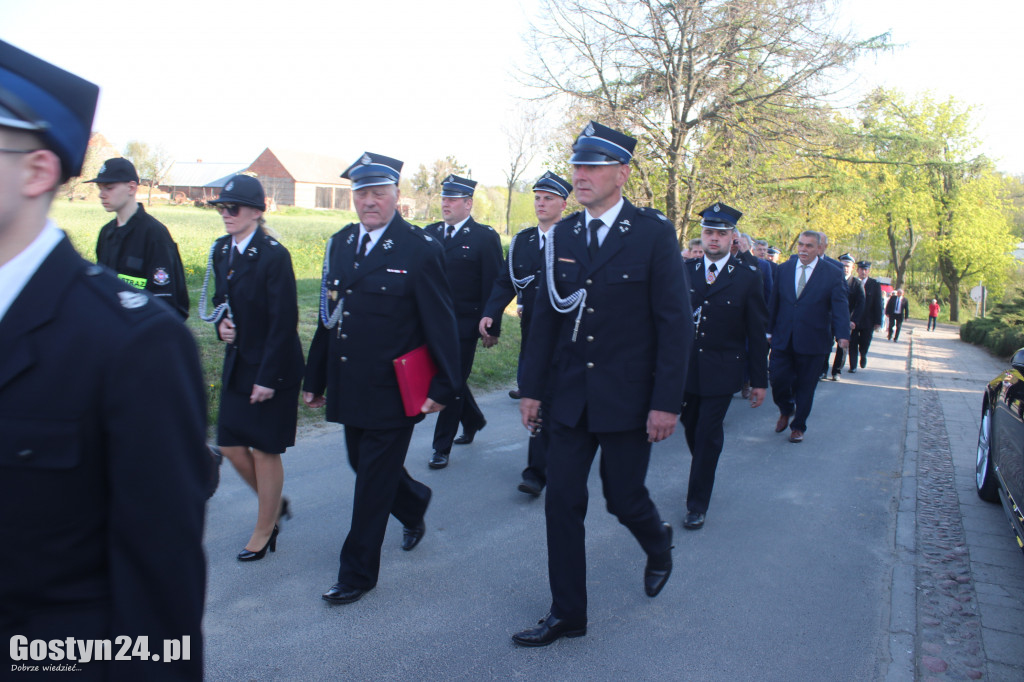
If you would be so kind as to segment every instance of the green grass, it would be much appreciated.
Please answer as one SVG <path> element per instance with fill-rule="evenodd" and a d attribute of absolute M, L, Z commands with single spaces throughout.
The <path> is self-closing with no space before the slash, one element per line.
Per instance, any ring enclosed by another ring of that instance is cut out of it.
<path fill-rule="evenodd" d="M 201 321 L 197 312 L 198 302 L 210 246 L 223 233 L 223 224 L 218 214 L 211 209 L 169 205 L 148 207 L 147 211 L 167 226 L 178 245 L 186 274 L 191 304 L 191 313 L 187 323 L 198 344 L 207 389 L 209 422 L 212 434 L 218 415 L 223 345 L 217 338 L 213 325 Z M 288 208 L 278 213 L 267 214 L 267 224 L 277 235 L 290 252 L 296 277 L 299 308 L 299 334 L 304 349 L 308 349 L 317 321 L 319 289 L 324 247 L 328 238 L 347 224 L 357 219 L 355 213 L 344 211 L 318 211 Z M 473 389 L 488 390 L 514 383 L 520 335 L 518 321 L 506 313 L 500 344 L 490 349 L 479 347 L 469 384 Z M 78 202 L 71 203 L 57 199 L 49 213 L 59 227 L 66 231 L 75 247 L 86 258 L 94 262 L 96 240 L 101 227 L 112 218 L 98 203 Z M 299 411 L 299 427 L 323 421 L 323 410 L 310 410 L 302 406 Z"/>

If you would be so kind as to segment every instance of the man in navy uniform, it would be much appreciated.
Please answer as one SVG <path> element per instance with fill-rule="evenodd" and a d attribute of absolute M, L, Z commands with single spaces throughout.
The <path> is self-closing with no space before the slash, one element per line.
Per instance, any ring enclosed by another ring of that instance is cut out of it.
<path fill-rule="evenodd" d="M 883 312 L 881 287 L 878 281 L 870 276 L 871 262 L 865 260 L 857 263 L 857 269 L 858 279 L 864 292 L 864 306 L 860 316 L 855 321 L 857 327 L 851 332 L 850 351 L 850 372 L 855 374 L 857 370 L 858 358 L 860 368 L 865 368 L 867 355 L 874 332 L 881 329 Z"/>
<path fill-rule="evenodd" d="M 842 348 L 848 348 L 850 332 L 847 290 L 841 270 L 819 258 L 821 233 L 814 231 L 803 231 L 797 239 L 798 257 L 780 265 L 778 282 L 774 288 L 769 306 L 769 331 L 771 339 L 770 377 L 774 402 L 781 410 L 775 429 L 777 433 L 791 427 L 790 442 L 799 443 L 803 441 L 807 418 L 811 411 L 815 389 L 834 337 Z"/>
<path fill-rule="evenodd" d="M 851 337 L 857 325 L 857 320 L 863 315 L 864 301 L 864 293 L 859 280 L 853 275 L 854 259 L 847 253 L 840 256 L 839 261 L 843 267 L 843 271 L 847 286 L 850 321 Z M 837 343 L 831 371 L 831 381 L 838 381 L 846 359 L 846 350 Z"/>
<path fill-rule="evenodd" d="M 146 212 L 141 203 L 135 200 L 139 179 L 134 165 L 125 158 L 110 158 L 102 165 L 96 178 L 87 181 L 98 185 L 101 203 L 106 211 L 115 213 L 116 217 L 101 228 L 96 245 L 97 262 L 110 268 L 122 279 L 137 288 L 146 290 L 175 309 L 186 320 L 189 314 L 189 300 L 184 271 L 178 248 L 166 227 Z"/>
<path fill-rule="evenodd" d="M 497 328 L 494 321 L 501 318 L 503 310 L 513 298 L 518 298 L 521 315 L 521 340 L 517 381 L 521 379 L 523 350 L 526 346 L 536 301 L 536 293 L 544 273 L 544 249 L 548 232 L 562 216 L 573 185 L 548 170 L 534 185 L 534 208 L 538 221 L 538 226 L 524 229 L 515 235 L 510 245 L 504 268 L 498 274 L 479 329 L 485 348 L 497 342 Z M 529 440 L 527 468 L 523 471 L 519 491 L 538 497 L 546 484 L 546 456 L 548 432 L 542 429 Z M 520 394 L 517 388 L 512 397 L 519 399 Z"/>
<path fill-rule="evenodd" d="M 692 457 L 687 494 L 687 513 L 683 525 L 688 531 L 703 528 L 711 496 L 718 461 L 724 442 L 723 422 L 734 393 L 744 384 L 744 375 L 750 367 L 750 407 L 759 407 L 767 394 L 767 343 L 766 339 L 767 311 L 761 281 L 755 266 L 730 255 L 730 246 L 736 224 L 743 213 L 722 203 L 717 203 L 701 212 L 704 258 L 687 264 L 690 300 L 696 325 L 696 337 L 690 360 L 681 418 L 687 443 Z"/>
<path fill-rule="evenodd" d="M 550 430 L 547 494 L 545 504 L 551 608 L 538 626 L 515 634 L 512 640 L 523 646 L 544 646 L 560 638 L 585 635 L 587 624 L 586 558 L 584 522 L 588 496 L 587 479 L 597 448 L 602 448 L 600 471 L 608 510 L 633 534 L 648 557 L 642 582 L 647 596 L 655 597 L 667 582 L 672 568 L 672 528 L 663 522 L 645 487 L 651 445 L 672 435 L 683 397 L 689 353 L 694 334 L 686 278 L 674 228 L 657 210 L 636 207 L 622 197 L 636 140 L 622 133 L 591 121 L 573 145 L 573 182 L 576 198 L 586 209 L 559 222 L 548 237 L 546 264 L 526 350 L 520 411 L 527 429 L 537 429 L 541 399 L 550 395 L 550 407 L 543 416 L 543 429 Z"/>
<path fill-rule="evenodd" d="M 476 181 L 451 174 L 442 184 L 442 213 L 444 220 L 425 227 L 424 231 L 444 245 L 445 270 L 451 290 L 459 336 L 458 346 L 461 370 L 461 387 L 455 401 L 437 416 L 433 442 L 433 453 L 429 461 L 430 468 L 439 469 L 447 467 L 452 444 L 472 444 L 476 433 L 486 425 L 486 421 L 473 396 L 468 384 L 480 335 L 479 324 L 502 262 L 501 240 L 491 227 L 477 223 L 471 216 Z M 495 321 L 494 333 L 500 332 L 500 315 Z M 455 438 L 460 422 L 463 429 L 462 435 Z"/>
<path fill-rule="evenodd" d="M 209 455 L 205 445 L 205 392 L 197 351 L 191 335 L 174 313 L 98 266 L 85 261 L 47 215 L 57 187 L 81 171 L 98 94 L 98 87 L 0 40 L 0 349 L 0 546 L 7 548 L 0 566 L 0 639 L 13 645 L 38 639 L 62 645 L 67 639 L 110 640 L 120 636 L 148 637 L 148 654 L 163 654 L 161 641 L 174 639 L 189 650 L 189 660 L 153 662 L 132 654 L 130 660 L 77 662 L 76 680 L 136 679 L 140 680 L 201 679 L 203 671 L 202 617 L 205 587 L 205 563 L 202 542 Z"/>
<path fill-rule="evenodd" d="M 338 580 L 321 598 L 336 605 L 357 601 L 378 582 L 381 549 L 389 515 L 393 515 L 404 525 L 402 549 L 408 551 L 417 546 L 425 532 L 425 513 L 432 495 L 429 487 L 413 479 L 403 467 L 415 424 L 453 402 L 460 384 L 457 334 L 449 287 L 444 273 L 443 254 L 428 234 L 404 221 L 396 211 L 401 160 L 367 152 L 340 176 L 351 180 L 359 223 L 350 224 L 331 237 L 327 244 L 321 290 L 320 319 L 308 354 L 303 399 L 311 408 L 326 405 L 326 420 L 343 424 L 349 461 L 356 474 L 351 527 L 341 551 Z M 423 405 L 413 417 L 406 414 L 393 360 L 425 345 L 437 368 Z"/>

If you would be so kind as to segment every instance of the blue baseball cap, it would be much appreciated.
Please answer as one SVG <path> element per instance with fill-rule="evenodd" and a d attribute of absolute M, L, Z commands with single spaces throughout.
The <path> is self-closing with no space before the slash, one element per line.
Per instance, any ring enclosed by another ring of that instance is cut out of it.
<path fill-rule="evenodd" d="M 572 148 L 574 152 L 569 162 L 575 165 L 600 165 L 629 164 L 636 144 L 636 140 L 620 132 L 607 127 L 591 120 L 578 137 Z"/>
<path fill-rule="evenodd" d="M 47 148 L 55 153 L 61 161 L 63 181 L 80 174 L 89 140 L 99 92 L 98 86 L 32 55 L 0 39 L 0 126 L 32 132 L 42 138 Z"/>
<path fill-rule="evenodd" d="M 343 172 L 340 177 L 351 180 L 353 190 L 366 187 L 390 184 L 398 185 L 403 162 L 393 158 L 369 152 L 365 152 L 360 158 Z"/>
<path fill-rule="evenodd" d="M 449 198 L 471 198 L 474 194 L 477 181 L 460 177 L 453 174 L 449 174 L 442 183 L 442 189 L 441 196 Z"/>
<path fill-rule="evenodd" d="M 564 199 L 568 198 L 573 189 L 571 184 L 555 174 L 547 170 L 536 182 L 533 187 L 533 191 L 542 191 L 558 195 Z"/>

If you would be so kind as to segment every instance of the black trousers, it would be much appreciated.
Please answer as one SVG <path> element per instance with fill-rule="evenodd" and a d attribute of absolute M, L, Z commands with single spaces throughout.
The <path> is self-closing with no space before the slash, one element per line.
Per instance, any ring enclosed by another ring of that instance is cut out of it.
<path fill-rule="evenodd" d="M 872 340 L 874 329 L 873 325 L 869 325 L 864 329 L 858 327 L 851 331 L 850 348 L 849 352 L 850 364 L 850 369 L 854 369 L 859 358 L 862 363 L 866 362 L 866 356 Z"/>
<path fill-rule="evenodd" d="M 547 466 L 548 488 L 545 502 L 550 590 L 552 594 L 551 615 L 580 624 L 587 621 L 585 524 L 588 502 L 588 476 L 597 448 L 601 447 L 600 474 L 607 508 L 634 536 L 648 555 L 668 551 L 668 540 L 662 527 L 661 519 L 645 485 L 651 447 L 644 428 L 614 433 L 589 433 L 586 427 L 587 419 L 585 411 L 579 425 L 569 426 L 556 422 L 546 423 L 544 428 L 550 428 L 550 448 Z"/>
<path fill-rule="evenodd" d="M 414 426 L 397 429 L 375 430 L 345 426 L 345 437 L 349 461 L 356 474 L 351 527 L 340 554 L 339 582 L 360 589 L 371 589 L 376 585 L 379 572 L 381 550 L 389 515 L 393 515 L 405 526 L 416 526 L 423 518 L 432 493 L 429 487 L 413 479 L 403 467 Z"/>
<path fill-rule="evenodd" d="M 690 467 L 686 506 L 688 511 L 704 513 L 708 510 L 718 462 L 724 443 L 724 435 L 723 422 L 732 400 L 732 395 L 716 396 L 703 396 L 685 393 L 681 416 L 685 436 L 692 458 Z"/>
<path fill-rule="evenodd" d="M 550 440 L 550 428 L 544 421 L 547 403 L 541 403 L 540 416 L 542 423 L 540 431 L 530 435 L 528 446 L 528 466 L 523 470 L 522 475 L 523 480 L 528 480 L 538 484 L 542 489 L 547 483 L 547 456 Z"/>
<path fill-rule="evenodd" d="M 889 316 L 889 321 L 887 331 L 887 337 L 897 342 L 903 323 L 903 315 L 895 315 Z"/>
<path fill-rule="evenodd" d="M 773 349 L 770 362 L 770 379 L 774 403 L 779 407 L 781 414 L 794 416 L 789 427 L 794 430 L 806 431 L 806 420 L 811 411 L 815 391 L 823 364 L 827 358 L 827 354 L 802 354 L 794 353 L 791 345 L 785 350 Z"/>
<path fill-rule="evenodd" d="M 836 375 L 841 374 L 846 359 L 847 351 L 837 344 L 836 345 L 834 357 L 832 365 L 831 374 Z M 827 363 L 827 356 L 826 361 Z"/>
<path fill-rule="evenodd" d="M 438 414 L 433 441 L 433 449 L 438 452 L 449 454 L 460 424 L 464 430 L 475 431 L 484 427 L 485 419 L 472 394 L 468 385 L 468 379 L 471 374 L 479 337 L 460 339 L 460 356 L 462 375 L 462 387 L 453 404 L 448 406 Z"/>

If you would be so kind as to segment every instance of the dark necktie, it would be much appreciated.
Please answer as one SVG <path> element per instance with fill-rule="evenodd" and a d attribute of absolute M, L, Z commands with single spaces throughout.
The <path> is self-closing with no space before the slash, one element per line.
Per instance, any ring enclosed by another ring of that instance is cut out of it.
<path fill-rule="evenodd" d="M 358 250 L 354 261 L 358 264 L 361 260 L 366 254 L 368 246 L 371 240 L 370 236 L 367 232 L 363 237 L 360 244 L 360 248 Z"/>
<path fill-rule="evenodd" d="M 600 246 L 598 235 L 598 230 L 603 226 L 603 222 L 598 219 L 592 219 L 588 225 L 590 237 L 590 242 L 588 248 L 588 252 L 591 259 L 595 258 Z"/>
<path fill-rule="evenodd" d="M 455 228 L 453 225 L 448 225 L 446 228 L 446 239 L 451 239 L 453 235 Z"/>
<path fill-rule="evenodd" d="M 706 276 L 706 281 L 708 285 L 713 284 L 716 279 L 717 275 L 717 263 L 712 263 L 708 269 Z"/>
<path fill-rule="evenodd" d="M 546 236 L 544 233 L 540 233 L 540 250 L 543 252 L 546 242 Z"/>

